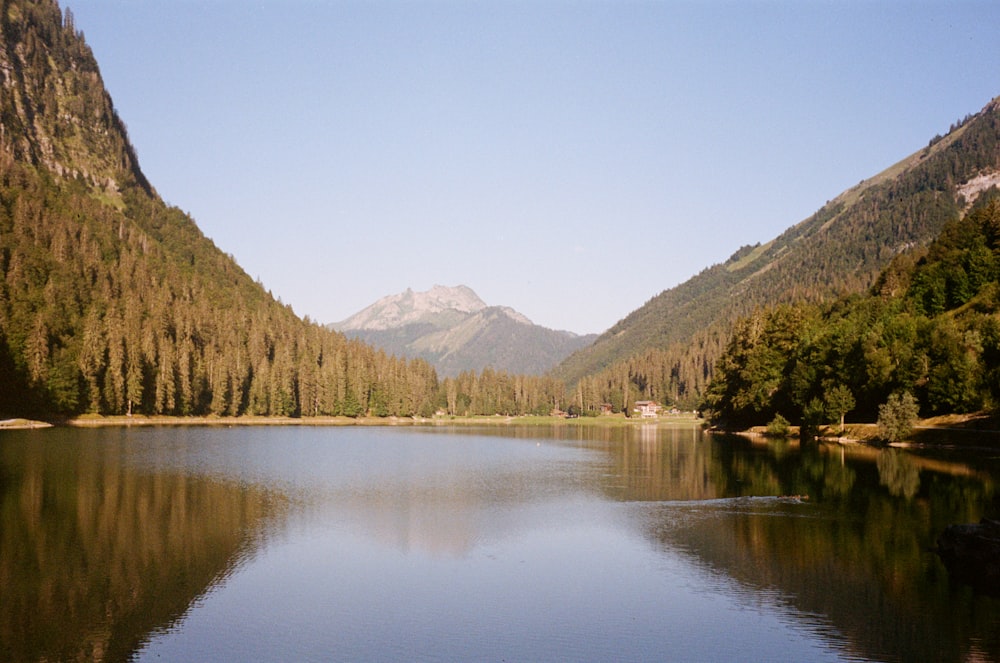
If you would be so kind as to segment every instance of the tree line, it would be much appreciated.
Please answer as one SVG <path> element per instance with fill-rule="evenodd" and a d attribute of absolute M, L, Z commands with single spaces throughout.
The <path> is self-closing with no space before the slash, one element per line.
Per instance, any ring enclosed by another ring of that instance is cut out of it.
<path fill-rule="evenodd" d="M 829 304 L 787 304 L 759 310 L 738 321 L 715 368 L 703 405 L 710 419 L 733 426 L 763 425 L 778 416 L 809 426 L 833 422 L 846 416 L 859 421 L 875 421 L 886 402 L 900 402 L 905 394 L 925 416 L 996 408 L 1000 402 L 1000 199 L 995 190 L 982 196 L 966 216 L 948 223 L 927 249 L 906 251 L 891 262 L 866 294 L 843 297 Z"/>
<path fill-rule="evenodd" d="M 438 387 L 436 373 L 425 361 L 398 359 L 296 316 L 290 308 L 276 301 L 201 234 L 191 219 L 135 187 L 123 193 L 124 211 L 97 198 L 86 184 L 58 182 L 49 172 L 16 161 L 8 152 L 0 155 L 0 407 L 8 413 L 226 415 L 409 415 L 434 412 Z"/>

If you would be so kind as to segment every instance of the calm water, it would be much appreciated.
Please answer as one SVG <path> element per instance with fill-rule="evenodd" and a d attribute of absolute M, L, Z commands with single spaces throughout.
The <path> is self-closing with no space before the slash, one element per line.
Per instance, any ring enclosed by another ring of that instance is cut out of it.
<path fill-rule="evenodd" d="M 243 428 L 56 429 L 0 433 L 0 660 L 278 661 L 445 660 L 909 661 L 1000 660 L 1000 602 L 953 583 L 930 548 L 944 525 L 1000 515 L 997 455 L 976 450 L 924 453 L 770 444 L 656 426 L 631 429 Z"/>

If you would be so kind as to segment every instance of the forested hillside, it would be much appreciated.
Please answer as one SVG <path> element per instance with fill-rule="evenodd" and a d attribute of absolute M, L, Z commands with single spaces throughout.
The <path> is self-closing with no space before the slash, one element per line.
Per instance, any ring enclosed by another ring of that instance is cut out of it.
<path fill-rule="evenodd" d="M 141 172 L 132 147 L 101 80 L 97 64 L 67 10 L 64 15 L 54 0 L 0 0 L 0 400 L 0 414 L 96 413 L 318 415 L 406 415 L 432 412 L 438 387 L 435 372 L 426 362 L 399 360 L 298 317 L 269 294 L 201 233 L 192 218 L 162 202 Z"/>
<path fill-rule="evenodd" d="M 963 219 L 949 222 L 928 249 L 913 249 L 896 257 L 866 296 L 855 295 L 822 305 L 803 303 L 764 309 L 738 321 L 709 387 L 705 405 L 711 419 L 736 427 L 768 423 L 779 414 L 792 422 L 815 426 L 836 421 L 845 415 L 864 421 L 873 421 L 892 394 L 911 394 L 924 415 L 970 412 L 996 408 L 1000 401 L 1000 196 L 994 187 Z"/>
<path fill-rule="evenodd" d="M 724 263 L 710 267 L 678 287 L 663 292 L 608 330 L 591 346 L 574 354 L 552 373 L 572 385 L 580 403 L 621 403 L 643 397 L 693 408 L 700 401 L 735 321 L 760 307 L 801 301 L 822 302 L 870 287 L 881 270 L 899 253 L 913 247 L 926 246 L 979 192 L 970 183 L 995 180 L 1000 172 L 1000 100 L 995 100 L 980 112 L 955 124 L 947 135 L 933 138 L 926 147 L 877 176 L 866 180 L 826 204 L 815 214 L 766 244 L 743 247 Z"/>

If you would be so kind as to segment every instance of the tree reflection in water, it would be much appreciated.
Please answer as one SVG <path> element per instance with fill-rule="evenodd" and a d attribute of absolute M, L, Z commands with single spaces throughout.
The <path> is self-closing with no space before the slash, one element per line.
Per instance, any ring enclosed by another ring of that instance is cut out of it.
<path fill-rule="evenodd" d="M 928 458 L 897 450 L 808 445 L 777 445 L 735 437 L 707 437 L 696 459 L 678 455 L 678 445 L 667 436 L 656 458 L 649 463 L 661 475 L 679 472 L 686 476 L 678 483 L 712 488 L 689 492 L 690 501 L 677 501 L 678 495 L 660 490 L 650 472 L 629 472 L 651 479 L 618 497 L 648 501 L 638 512 L 649 537 L 665 549 L 684 552 L 713 573 L 737 581 L 750 596 L 771 596 L 795 608 L 792 613 L 811 627 L 839 634 L 846 655 L 876 660 L 1000 660 L 1000 633 L 996 631 L 1000 602 L 952 583 L 932 548 L 937 535 L 951 522 L 976 522 L 982 515 L 998 513 L 992 476 L 963 462 Z M 646 456 L 633 452 L 629 464 Z"/>
<path fill-rule="evenodd" d="M 153 631 L 166 628 L 185 613 L 190 604 L 252 554 L 267 521 L 280 516 L 288 505 L 280 495 L 246 484 L 215 480 L 183 472 L 144 472 L 124 462 L 125 444 L 111 445 L 95 440 L 108 432 L 73 431 L 5 432 L 0 447 L 0 661 L 125 661 Z"/>
<path fill-rule="evenodd" d="M 880 479 L 880 483 L 888 488 L 890 495 L 912 499 L 918 492 L 920 485 L 920 470 L 907 454 L 894 449 L 887 449 L 878 455 L 877 464 Z"/>

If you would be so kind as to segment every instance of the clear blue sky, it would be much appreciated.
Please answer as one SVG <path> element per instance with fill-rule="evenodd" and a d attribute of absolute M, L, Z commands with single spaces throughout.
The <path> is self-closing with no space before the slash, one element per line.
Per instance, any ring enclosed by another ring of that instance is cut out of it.
<path fill-rule="evenodd" d="M 843 190 L 889 166 L 1000 94 L 1000 2 L 659 2 L 489 1 L 323 2 L 319 0 L 205 1 L 64 0 L 97 57 L 105 81 L 150 180 L 164 199 L 190 213 L 208 237 L 298 313 L 324 323 L 342 320 L 384 295 L 436 285 L 469 285 L 489 304 L 511 306 L 541 325 L 583 333 L 602 331 L 660 292 L 725 259 L 742 245 L 767 241 L 812 213 Z"/>

